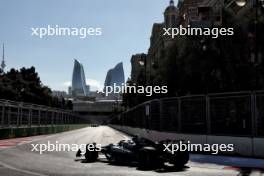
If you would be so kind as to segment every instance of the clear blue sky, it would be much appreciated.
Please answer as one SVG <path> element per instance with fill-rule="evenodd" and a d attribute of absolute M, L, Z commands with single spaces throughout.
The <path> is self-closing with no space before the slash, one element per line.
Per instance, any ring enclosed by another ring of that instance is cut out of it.
<path fill-rule="evenodd" d="M 130 76 L 130 59 L 132 54 L 147 52 L 149 45 L 149 40 L 153 23 L 163 21 L 163 13 L 166 7 L 169 3 L 169 0 L 0 0 L 0 43 L 5 43 L 6 49 L 6 59 L 7 69 L 35 66 L 43 83 L 54 90 L 67 90 L 67 86 L 71 80 L 74 60 L 74 58 L 80 60 L 83 64 L 88 83 L 96 84 L 100 83 L 103 84 L 107 71 L 121 61 L 124 63 L 125 74 L 126 78 Z M 61 27 L 99 27 L 103 28 L 103 36 L 89 37 L 85 39 L 81 39 L 77 37 L 49 37 L 41 39 L 31 35 L 31 27 L 47 27 L 47 25 L 58 25 Z"/>

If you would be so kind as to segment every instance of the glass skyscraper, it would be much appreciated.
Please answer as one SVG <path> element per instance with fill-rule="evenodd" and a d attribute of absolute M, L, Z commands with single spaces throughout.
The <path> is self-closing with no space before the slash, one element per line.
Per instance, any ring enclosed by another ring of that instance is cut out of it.
<path fill-rule="evenodd" d="M 75 59 L 74 64 L 74 66 L 72 78 L 72 88 L 71 86 L 72 95 L 73 97 L 80 96 L 88 96 L 89 92 L 89 87 L 90 86 L 86 85 L 86 80 L 84 71 L 83 66 L 79 61 Z"/>
<path fill-rule="evenodd" d="M 104 85 L 105 87 L 108 86 L 114 86 L 114 82 L 116 85 L 117 86 L 122 86 L 122 83 L 126 82 L 125 81 L 124 75 L 123 64 L 121 61 L 120 63 L 119 63 L 113 68 L 108 71 L 106 77 Z"/>

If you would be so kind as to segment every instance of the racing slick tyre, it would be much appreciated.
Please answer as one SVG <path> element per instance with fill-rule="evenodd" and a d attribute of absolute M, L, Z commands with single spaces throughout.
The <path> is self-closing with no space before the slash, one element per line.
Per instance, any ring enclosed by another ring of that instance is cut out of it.
<path fill-rule="evenodd" d="M 185 152 L 179 152 L 174 156 L 173 163 L 171 163 L 175 165 L 173 166 L 178 169 L 182 169 L 185 165 L 186 164 L 188 163 L 189 159 L 189 152 L 187 151 L 183 151 Z"/>
<path fill-rule="evenodd" d="M 98 152 L 96 151 L 87 151 L 85 154 L 85 158 L 87 162 L 93 162 L 97 161 L 98 157 Z"/>
<path fill-rule="evenodd" d="M 158 160 L 156 149 L 152 147 L 143 147 L 139 152 L 139 167 L 142 168 L 147 169 L 151 169 L 157 167 L 158 167 L 158 166 L 160 162 Z"/>
<path fill-rule="evenodd" d="M 87 144 L 86 149 L 85 155 L 84 155 L 87 162 L 93 162 L 97 161 L 99 154 L 99 152 L 95 150 L 93 151 L 88 150 L 88 146 L 91 144 Z M 95 142 L 93 145 L 96 147 L 96 146 Z"/>

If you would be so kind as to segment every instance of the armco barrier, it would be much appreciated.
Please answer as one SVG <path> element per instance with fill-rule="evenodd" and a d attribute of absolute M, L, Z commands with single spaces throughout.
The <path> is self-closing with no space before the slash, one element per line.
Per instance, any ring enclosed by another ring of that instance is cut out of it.
<path fill-rule="evenodd" d="M 27 128 L 38 126 L 38 127 L 47 126 L 69 125 L 74 124 L 80 124 L 87 123 L 87 119 L 85 119 L 80 116 L 72 111 L 61 109 L 39 105 L 33 104 L 29 104 L 22 102 L 15 102 L 7 100 L 4 100 L 0 99 L 0 129 L 9 128 L 20 128 L 29 127 Z"/>

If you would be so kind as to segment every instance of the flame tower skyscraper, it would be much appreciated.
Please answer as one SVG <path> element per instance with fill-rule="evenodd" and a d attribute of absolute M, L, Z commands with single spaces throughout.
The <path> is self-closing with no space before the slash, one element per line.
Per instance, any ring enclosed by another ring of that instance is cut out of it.
<path fill-rule="evenodd" d="M 72 77 L 72 95 L 73 97 L 77 97 L 88 96 L 90 90 L 88 85 L 86 85 L 86 80 L 84 71 L 83 66 L 79 61 L 75 59 L 74 64 L 73 74 Z"/>

